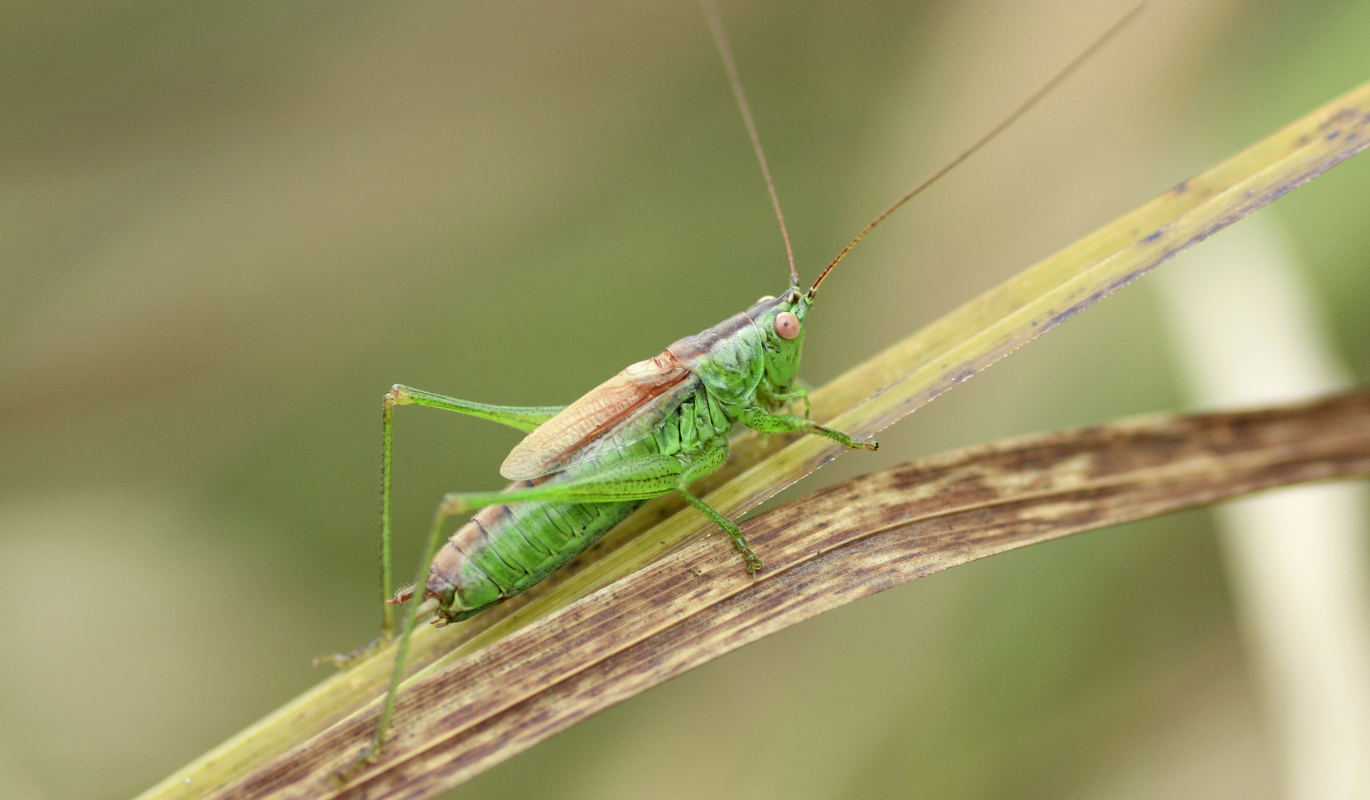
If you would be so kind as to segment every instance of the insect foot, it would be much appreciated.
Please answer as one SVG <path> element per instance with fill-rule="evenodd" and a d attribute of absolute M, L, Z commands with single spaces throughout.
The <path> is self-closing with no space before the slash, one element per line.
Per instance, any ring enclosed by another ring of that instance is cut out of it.
<path fill-rule="evenodd" d="M 331 780 L 335 788 L 340 789 L 348 784 L 364 770 L 376 764 L 379 759 L 379 751 L 374 744 L 369 744 L 350 766 L 333 774 Z"/>

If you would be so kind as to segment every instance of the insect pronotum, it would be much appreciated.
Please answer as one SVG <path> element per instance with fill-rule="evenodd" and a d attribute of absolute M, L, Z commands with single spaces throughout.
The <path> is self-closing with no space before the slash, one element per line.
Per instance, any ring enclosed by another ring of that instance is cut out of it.
<path fill-rule="evenodd" d="M 565 407 L 511 407 L 472 402 L 396 384 L 383 398 L 382 579 L 385 594 L 384 639 L 394 635 L 389 605 L 409 604 L 388 691 L 371 745 L 357 764 L 375 761 L 384 745 L 412 632 L 421 614 L 434 613 L 436 623 L 463 620 L 533 586 L 569 562 L 649 498 L 675 492 L 730 536 L 748 574 L 763 568 L 737 525 L 689 491 L 692 481 L 719 468 L 728 458 L 728 435 L 737 424 L 764 433 L 801 433 L 825 436 L 853 449 L 876 449 L 877 445 L 784 411 L 807 394 L 793 385 L 804 340 L 804 323 L 820 287 L 832 271 L 867 234 L 909 200 L 989 142 L 1064 79 L 1138 12 L 1136 7 L 972 145 L 877 215 L 839 252 L 807 290 L 801 287 L 778 198 L 733 58 L 712 0 L 702 0 L 705 14 L 765 180 L 788 257 L 790 285 L 777 296 L 763 298 L 711 328 L 675 341 L 657 356 L 632 364 Z M 414 585 L 391 596 L 390 499 L 394 407 L 403 405 L 429 406 L 483 418 L 528 432 L 500 466 L 501 476 L 514 482 L 501 492 L 447 493 L 437 507 Z M 442 530 L 451 517 L 470 511 L 478 512 L 439 548 Z"/>

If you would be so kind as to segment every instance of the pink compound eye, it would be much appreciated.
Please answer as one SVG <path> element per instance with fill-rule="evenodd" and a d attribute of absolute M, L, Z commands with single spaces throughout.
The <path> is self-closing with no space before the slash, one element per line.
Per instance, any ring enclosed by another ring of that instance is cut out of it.
<path fill-rule="evenodd" d="M 774 330 L 779 337 L 786 340 L 793 340 L 799 335 L 800 329 L 800 324 L 798 318 L 791 312 L 786 311 L 778 314 L 775 319 L 774 324 Z"/>

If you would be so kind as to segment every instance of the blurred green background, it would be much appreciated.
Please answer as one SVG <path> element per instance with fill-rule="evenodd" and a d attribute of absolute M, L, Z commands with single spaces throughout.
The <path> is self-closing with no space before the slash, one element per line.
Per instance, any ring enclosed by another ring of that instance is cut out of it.
<path fill-rule="evenodd" d="M 380 394 L 395 381 L 491 403 L 566 403 L 616 370 L 785 286 L 783 255 L 758 171 L 702 16 L 695 3 L 7 3 L 0 28 L 0 420 L 0 642 L 0 796 L 119 797 L 141 790 L 320 679 L 309 659 L 369 641 L 378 626 L 375 529 Z M 614 709 L 471 782 L 453 797 L 783 796 L 1130 797 L 1168 793 L 1271 797 L 1277 770 L 1262 703 L 1243 656 L 1207 514 L 1195 512 L 1083 536 L 959 568 L 844 608 L 736 653 Z M 831 279 L 813 322 L 803 375 L 814 384 L 1369 77 L 1370 4 L 1156 1 L 1126 34 L 1003 138 L 884 226 Z M 959 151 L 1122 14 L 1125 2 L 723 2 L 723 11 L 807 280 L 887 202 Z M 941 450 L 1021 433 L 1181 407 L 1153 299 L 1144 280 L 883 434 L 879 455 L 843 458 L 800 489 Z M 1370 371 L 1370 226 L 1365 225 L 1370 158 L 1346 164 L 1259 214 L 1289 234 L 1359 381 Z M 406 571 L 440 491 L 499 487 L 497 465 L 518 434 L 472 420 L 413 410 L 398 420 L 397 526 Z"/>

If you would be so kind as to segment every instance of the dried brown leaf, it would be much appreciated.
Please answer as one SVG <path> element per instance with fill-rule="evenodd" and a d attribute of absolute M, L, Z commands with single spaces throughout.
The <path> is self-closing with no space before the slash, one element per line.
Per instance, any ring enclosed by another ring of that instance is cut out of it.
<path fill-rule="evenodd" d="M 1264 489 L 1312 480 L 1370 475 L 1370 390 L 1298 405 L 1242 412 L 1152 417 L 1019 438 L 916 461 L 848 481 L 754 518 L 744 528 L 749 539 L 769 556 L 771 566 L 756 579 L 744 576 L 731 549 L 697 538 L 659 561 L 459 661 L 448 663 L 412 682 L 399 700 L 395 734 L 381 763 L 348 786 L 343 796 L 427 797 L 449 788 L 598 711 L 761 637 L 838 606 L 948 567 L 1031 544 Z M 350 763 L 372 735 L 374 710 L 348 720 L 224 791 L 230 797 L 312 797 L 328 793 L 332 776 Z"/>

